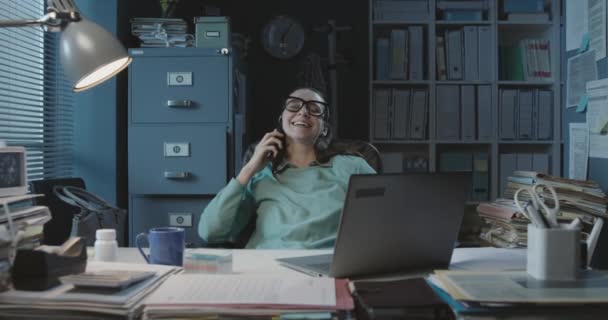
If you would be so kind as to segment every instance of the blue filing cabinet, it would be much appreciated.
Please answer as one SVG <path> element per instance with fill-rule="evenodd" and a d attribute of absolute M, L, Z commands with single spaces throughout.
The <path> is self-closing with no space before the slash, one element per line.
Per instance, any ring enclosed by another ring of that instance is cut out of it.
<path fill-rule="evenodd" d="M 229 177 L 233 175 L 234 136 L 233 132 L 232 59 L 230 52 L 222 52 L 217 49 L 195 48 L 141 48 L 129 50 L 133 60 L 129 68 L 129 124 L 128 128 L 129 216 L 129 244 L 134 247 L 136 235 L 153 227 L 168 226 L 177 226 L 186 228 L 186 242 L 193 247 L 204 245 L 197 233 L 199 216 L 209 201 L 227 182 Z"/>

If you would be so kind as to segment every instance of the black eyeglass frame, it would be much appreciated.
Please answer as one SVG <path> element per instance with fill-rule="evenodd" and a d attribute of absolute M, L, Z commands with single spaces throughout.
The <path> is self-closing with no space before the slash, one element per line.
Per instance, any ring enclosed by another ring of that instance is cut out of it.
<path fill-rule="evenodd" d="M 291 112 L 299 112 L 306 104 L 307 111 L 309 114 L 318 117 L 322 117 L 326 119 L 329 117 L 329 104 L 325 102 L 317 100 L 305 100 L 301 98 L 293 96 L 288 96 L 284 103 L 283 108 L 284 109 L 286 109 Z M 315 103 L 319 104 L 323 107 L 323 111 L 319 114 L 311 112 L 311 110 L 309 106 L 310 103 Z M 300 107 L 296 110 L 293 110 L 287 109 L 288 102 L 292 101 L 290 100 L 296 100 L 302 103 Z"/>

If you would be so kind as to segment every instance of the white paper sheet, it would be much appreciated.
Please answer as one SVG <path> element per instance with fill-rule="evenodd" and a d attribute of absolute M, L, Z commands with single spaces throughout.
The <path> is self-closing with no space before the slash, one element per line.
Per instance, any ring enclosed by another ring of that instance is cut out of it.
<path fill-rule="evenodd" d="M 588 31 L 588 6 L 583 4 L 587 1 L 575 0 L 566 0 L 566 49 L 568 51 L 580 48 L 582 35 Z"/>
<path fill-rule="evenodd" d="M 595 52 L 591 50 L 568 59 L 567 70 L 567 75 L 568 79 L 567 86 L 567 107 L 573 107 L 577 106 L 581 98 L 586 92 L 586 85 L 588 81 L 597 80 L 597 64 L 595 60 Z"/>
<path fill-rule="evenodd" d="M 588 125 L 585 123 L 570 123 L 569 130 L 570 143 L 569 152 L 569 179 L 577 179 L 586 180 L 587 176 L 589 151 L 589 134 Z"/>
<path fill-rule="evenodd" d="M 589 98 L 586 115 L 587 124 L 588 124 L 590 132 L 600 134 L 608 121 L 608 78 L 587 82 L 587 94 Z"/>
<path fill-rule="evenodd" d="M 189 274 L 180 274 L 169 278 L 145 301 L 145 305 L 164 304 L 197 304 L 206 305 L 229 304 L 287 305 L 314 306 L 326 306 L 330 307 L 336 305 L 336 298 L 335 279 L 326 278 L 271 276 L 217 275 Z"/>
<path fill-rule="evenodd" d="M 608 135 L 590 134 L 589 141 L 590 139 L 589 156 L 595 158 L 608 158 Z"/>
<path fill-rule="evenodd" d="M 589 45 L 589 50 L 595 50 L 596 56 L 596 61 L 606 57 L 606 0 L 588 0 L 588 21 Z"/>

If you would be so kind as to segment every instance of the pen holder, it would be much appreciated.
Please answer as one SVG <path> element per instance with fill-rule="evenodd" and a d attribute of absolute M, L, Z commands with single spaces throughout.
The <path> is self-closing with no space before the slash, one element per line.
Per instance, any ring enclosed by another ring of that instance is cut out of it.
<path fill-rule="evenodd" d="M 575 280 L 578 276 L 580 268 L 580 228 L 570 229 L 561 226 L 558 228 L 539 228 L 532 224 L 528 225 L 527 273 L 531 276 L 539 280 L 556 281 L 562 281 Z"/>

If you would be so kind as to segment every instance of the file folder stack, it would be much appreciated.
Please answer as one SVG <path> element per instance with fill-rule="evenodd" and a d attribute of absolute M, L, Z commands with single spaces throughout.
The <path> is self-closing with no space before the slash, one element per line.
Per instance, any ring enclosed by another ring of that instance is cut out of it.
<path fill-rule="evenodd" d="M 187 23 L 182 19 L 150 18 L 133 18 L 131 21 L 131 33 L 140 39 L 141 43 L 141 47 L 189 47 L 194 45 L 194 37 L 190 34 L 187 33 Z"/>
<path fill-rule="evenodd" d="M 536 89 L 531 90 L 525 89 L 502 89 L 499 93 L 499 103 L 500 103 L 499 135 L 502 140 L 550 140 L 553 136 L 553 94 L 552 90 Z"/>
<path fill-rule="evenodd" d="M 375 46 L 376 50 L 375 55 L 376 72 L 375 74 L 376 80 L 422 80 L 425 78 L 424 67 L 425 66 L 424 59 L 424 30 L 422 26 L 412 26 L 408 28 L 390 30 L 388 37 L 378 37 L 375 41 Z"/>
<path fill-rule="evenodd" d="M 477 86 L 469 85 L 438 85 L 437 90 L 436 127 L 437 139 L 441 141 L 490 141 L 493 135 L 492 120 L 492 93 L 491 86 L 487 85 L 481 85 Z"/>
<path fill-rule="evenodd" d="M 437 36 L 436 55 L 437 75 L 438 80 L 470 80 L 489 81 L 493 80 L 492 68 L 486 67 L 491 65 L 491 54 L 488 54 L 487 50 L 492 47 L 492 36 L 490 26 L 466 26 L 459 29 L 448 29 L 442 34 L 438 31 Z"/>
<path fill-rule="evenodd" d="M 428 93 L 427 89 L 423 88 L 403 89 L 379 88 L 374 90 L 373 103 L 374 107 L 373 134 L 374 139 L 383 140 L 423 140 L 427 139 L 428 108 Z"/>
<path fill-rule="evenodd" d="M 44 206 L 34 206 L 32 199 L 38 195 L 21 195 L 16 196 L 0 198 L 0 292 L 5 291 L 8 287 L 10 280 L 10 271 L 11 261 L 14 257 L 15 249 L 32 249 L 40 245 L 43 235 L 43 225 L 51 219 L 51 215 L 49 209 Z M 7 213 L 7 207 L 11 218 L 11 223 L 9 224 Z"/>
<path fill-rule="evenodd" d="M 504 248 L 518 248 L 527 246 L 527 225 L 531 222 L 520 212 L 519 212 L 512 199 L 502 199 L 500 198 L 491 203 L 482 203 L 477 206 L 477 211 L 479 215 L 488 225 L 481 230 L 480 238 L 491 244 L 492 246 Z"/>

